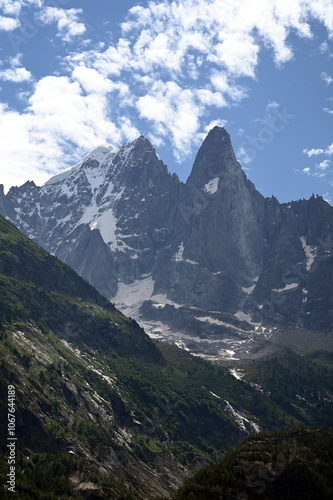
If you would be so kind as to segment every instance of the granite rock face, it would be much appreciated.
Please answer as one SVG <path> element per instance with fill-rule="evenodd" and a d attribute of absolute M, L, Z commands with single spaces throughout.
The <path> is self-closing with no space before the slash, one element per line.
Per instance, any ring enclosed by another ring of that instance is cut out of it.
<path fill-rule="evenodd" d="M 223 336 L 226 331 L 240 335 L 252 328 L 286 326 L 329 331 L 333 325 L 333 208 L 320 197 L 283 204 L 274 198 L 264 198 L 247 178 L 235 157 L 229 135 L 224 128 L 215 127 L 207 136 L 198 153 L 187 183 L 180 182 L 157 157 L 149 141 L 142 136 L 132 143 L 119 148 L 97 148 L 72 169 L 51 179 L 41 188 L 30 182 L 18 188 L 12 188 L 5 197 L 0 190 L 0 212 L 31 238 L 67 263 L 125 312 L 143 322 L 153 333 L 172 334 L 175 330 L 197 335 L 201 332 L 209 337 Z"/>

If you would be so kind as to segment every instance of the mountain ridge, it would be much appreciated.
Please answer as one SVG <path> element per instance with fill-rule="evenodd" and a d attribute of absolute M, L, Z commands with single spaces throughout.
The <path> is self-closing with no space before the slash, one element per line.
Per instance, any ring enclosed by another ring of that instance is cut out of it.
<path fill-rule="evenodd" d="M 148 140 L 142 136 L 131 143 L 101 155 L 103 159 L 87 155 L 70 174 L 58 182 L 38 187 L 30 183 L 10 190 L 6 196 L 0 196 L 0 212 L 38 243 L 67 263 L 126 313 L 134 317 L 155 337 L 181 340 L 186 347 L 191 332 L 201 328 L 203 338 L 217 340 L 205 348 L 200 341 L 191 343 L 196 352 L 207 355 L 228 351 L 228 338 L 234 338 L 233 349 L 239 351 L 241 344 L 234 337 L 236 327 L 241 338 L 244 320 L 252 331 L 252 339 L 264 331 L 271 332 L 269 338 L 274 341 L 274 329 L 286 327 L 329 331 L 333 325 L 333 279 L 331 262 L 333 253 L 333 208 L 320 197 L 282 204 L 275 198 L 264 198 L 248 178 L 235 158 L 229 134 L 223 128 L 215 127 L 208 134 L 197 154 L 192 171 L 185 184 L 171 174 Z M 169 318 L 164 313 L 167 306 Z"/>

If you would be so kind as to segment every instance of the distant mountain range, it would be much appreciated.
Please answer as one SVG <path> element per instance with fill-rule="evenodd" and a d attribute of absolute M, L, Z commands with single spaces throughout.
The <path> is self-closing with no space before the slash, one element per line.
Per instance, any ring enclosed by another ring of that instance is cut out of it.
<path fill-rule="evenodd" d="M 333 320 L 333 208 L 320 197 L 280 204 L 276 198 L 264 198 L 247 178 L 235 157 L 229 136 L 224 128 L 215 127 L 207 136 L 198 153 L 188 180 L 184 184 L 158 159 L 149 141 L 142 136 L 133 142 L 116 149 L 109 147 L 97 148 L 70 170 L 54 177 L 40 188 L 30 181 L 20 187 L 12 187 L 6 196 L 0 191 L 0 213 L 36 242 L 68 264 L 125 313 L 136 319 L 153 338 L 167 339 L 209 358 L 229 361 L 238 358 L 251 358 L 275 349 L 277 343 L 301 350 L 333 350 L 332 326 Z"/>

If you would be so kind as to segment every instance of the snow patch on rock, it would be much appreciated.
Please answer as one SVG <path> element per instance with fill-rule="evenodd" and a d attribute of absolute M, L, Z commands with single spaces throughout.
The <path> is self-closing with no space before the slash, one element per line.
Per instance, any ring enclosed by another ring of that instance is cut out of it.
<path fill-rule="evenodd" d="M 245 321 L 250 324 L 254 326 L 261 326 L 261 323 L 255 322 L 252 321 L 252 319 L 251 315 L 242 311 L 238 311 L 233 315 L 238 319 L 241 321 Z"/>
<path fill-rule="evenodd" d="M 308 272 L 311 268 L 317 254 L 317 248 L 318 247 L 314 246 L 307 245 L 305 236 L 300 237 L 300 238 L 302 245 L 304 251 L 307 259 L 306 265 L 306 269 Z"/>
<path fill-rule="evenodd" d="M 238 380 L 242 380 L 242 379 L 244 375 L 244 371 L 242 369 L 230 368 L 229 371 L 232 376 Z"/>
<path fill-rule="evenodd" d="M 217 177 L 208 182 L 204 187 L 204 192 L 208 193 L 209 194 L 214 194 L 218 189 L 219 182 L 219 178 Z"/>
<path fill-rule="evenodd" d="M 255 284 L 249 287 L 242 287 L 243 292 L 244 292 L 249 295 L 250 294 L 251 294 L 254 289 L 256 285 Z"/>
<path fill-rule="evenodd" d="M 151 300 L 155 302 L 153 305 L 155 308 L 163 307 L 166 305 L 171 305 L 176 309 L 183 307 L 181 304 L 178 304 L 168 299 L 166 294 L 156 294 L 158 295 L 153 295 L 151 298 Z"/>
<path fill-rule="evenodd" d="M 297 283 L 289 283 L 291 284 L 286 284 L 284 288 L 278 289 L 272 289 L 272 291 L 280 293 L 286 291 L 294 289 L 298 287 L 300 285 Z"/>
<path fill-rule="evenodd" d="M 179 247 L 178 250 L 175 255 L 174 260 L 177 262 L 186 262 L 195 265 L 199 264 L 198 263 L 194 261 L 188 259 L 184 259 L 183 256 L 184 250 L 184 246 L 183 242 L 182 242 Z"/>
<path fill-rule="evenodd" d="M 125 314 L 129 316 L 134 317 L 143 302 L 150 299 L 153 293 L 155 283 L 151 276 L 145 278 L 140 280 L 136 280 L 130 284 L 118 283 L 118 290 L 116 296 L 112 300 L 115 304 L 118 309 L 119 309 Z"/>

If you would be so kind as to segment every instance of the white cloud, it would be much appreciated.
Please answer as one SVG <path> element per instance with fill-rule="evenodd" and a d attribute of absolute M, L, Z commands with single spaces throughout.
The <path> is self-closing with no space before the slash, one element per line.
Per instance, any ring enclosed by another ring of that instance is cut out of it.
<path fill-rule="evenodd" d="M 328 113 L 329 114 L 333 114 L 333 109 L 325 108 L 323 108 L 323 111 Z"/>
<path fill-rule="evenodd" d="M 38 82 L 34 93 L 31 97 L 29 111 L 38 119 L 39 127 L 51 135 L 53 134 L 61 140 L 71 141 L 83 148 L 89 149 L 95 147 L 101 142 L 107 142 L 110 137 L 120 140 L 121 136 L 114 124 L 107 118 L 107 99 L 105 94 L 91 93 L 83 93 L 80 84 L 75 78 L 48 76 Z"/>
<path fill-rule="evenodd" d="M 0 8 L 6 16 L 7 15 L 18 16 L 21 10 L 23 2 L 22 1 L 14 0 L 0 0 Z"/>
<path fill-rule="evenodd" d="M 110 80 L 104 77 L 96 70 L 82 65 L 75 68 L 73 72 L 73 77 L 77 79 L 80 83 L 86 92 L 106 93 L 112 91 L 112 85 Z"/>
<path fill-rule="evenodd" d="M 255 42 L 253 37 L 248 34 L 240 33 L 233 33 L 226 38 L 223 42 L 218 44 L 214 47 L 214 51 L 212 55 L 208 55 L 207 60 L 215 63 L 220 66 L 224 67 L 231 76 L 248 76 L 253 78 L 255 75 L 255 71 L 258 61 L 259 46 Z"/>
<path fill-rule="evenodd" d="M 308 1 L 299 1 L 283 2 L 276 0 L 266 2 L 255 0 L 244 1 L 240 0 L 213 0 L 209 2 L 202 0 L 184 0 L 171 2 L 150 2 L 148 7 L 141 7 L 137 6 L 131 9 L 127 22 L 123 24 L 124 33 L 129 33 L 136 29 L 141 30 L 150 25 L 153 31 L 165 30 L 169 31 L 170 25 L 176 29 L 169 40 L 169 45 L 177 42 L 177 38 L 183 34 L 187 37 L 191 33 L 204 34 L 201 50 L 221 63 L 230 63 L 232 69 L 247 73 L 251 70 L 249 66 L 255 61 L 258 49 L 256 41 L 251 34 L 255 28 L 260 37 L 273 48 L 277 62 L 284 62 L 292 58 L 292 51 L 286 44 L 286 39 L 290 30 L 295 29 L 302 36 L 311 36 L 310 28 L 305 19 L 314 13 Z M 235 57 L 239 64 L 230 60 L 231 55 Z M 182 37 L 182 46 L 189 47 Z M 244 61 L 245 67 L 240 66 Z M 249 57 L 246 62 L 245 55 Z M 326 17 L 322 22 L 326 23 Z"/>
<path fill-rule="evenodd" d="M 280 107 L 280 104 L 275 101 L 270 101 L 267 106 L 266 109 L 267 112 L 271 110 L 272 109 L 276 109 Z"/>
<path fill-rule="evenodd" d="M 322 178 L 326 176 L 328 170 L 331 165 L 331 160 L 327 158 L 320 161 L 322 162 L 314 164 L 316 172 L 312 174 L 314 176 L 318 178 Z M 310 158 L 313 156 L 324 155 L 329 156 L 333 155 L 333 143 L 326 147 L 326 149 L 319 148 L 317 149 L 304 149 L 302 152 L 306 154 Z M 309 167 L 307 167 L 302 170 L 303 173 L 310 175 L 311 171 Z"/>
<path fill-rule="evenodd" d="M 31 72 L 22 67 L 21 68 L 17 68 L 4 70 L 0 71 L 0 80 L 14 82 L 14 83 L 18 83 L 32 80 L 32 76 Z"/>
<path fill-rule="evenodd" d="M 322 54 L 325 54 L 329 52 L 329 49 L 327 41 L 325 41 L 320 45 L 319 50 Z"/>
<path fill-rule="evenodd" d="M 333 78 L 325 72 L 322 72 L 321 75 L 321 79 L 328 85 L 329 85 L 333 82 Z"/>
<path fill-rule="evenodd" d="M 317 19 L 323 23 L 326 27 L 331 39 L 333 36 L 333 5 L 331 0 L 307 0 L 305 3 L 309 9 L 309 12 Z"/>
<path fill-rule="evenodd" d="M 330 165 L 330 160 L 326 159 L 324 160 L 315 167 L 318 169 L 323 170 L 327 169 Z"/>
<path fill-rule="evenodd" d="M 255 150 L 242 146 L 240 146 L 237 152 L 237 158 L 240 163 L 243 164 L 247 165 L 253 161 L 254 157 L 253 152 Z"/>
<path fill-rule="evenodd" d="M 165 137 L 171 137 L 171 141 L 175 149 L 175 156 L 178 162 L 188 155 L 193 145 L 193 141 L 197 140 L 195 136 L 199 129 L 199 119 L 202 113 L 200 101 L 192 90 L 188 89 L 183 89 L 174 82 L 170 81 L 169 82 L 155 81 L 152 87 L 150 93 L 139 98 L 136 104 L 140 116 L 153 122 L 153 135 Z"/>
<path fill-rule="evenodd" d="M 17 17 L 20 15 L 23 6 L 33 6 L 41 8 L 40 7 L 42 6 L 43 0 L 0 0 L 0 8 L 6 16 L 7 15 Z"/>
<path fill-rule="evenodd" d="M 322 178 L 326 177 L 326 173 L 322 172 L 317 172 L 313 174 L 313 176 L 318 178 Z"/>
<path fill-rule="evenodd" d="M 20 25 L 19 21 L 10 17 L 0 16 L 0 30 L 3 31 L 12 31 L 19 27 Z"/>
<path fill-rule="evenodd" d="M 9 62 L 10 68 L 5 69 L 0 71 L 0 80 L 7 81 L 15 83 L 27 82 L 32 80 L 32 75 L 30 71 L 23 67 L 21 65 L 22 54 L 18 54 L 18 55 L 10 59 Z"/>
<path fill-rule="evenodd" d="M 12 185 L 19 185 L 29 179 L 38 182 L 45 182 L 50 175 L 48 171 L 56 170 L 57 166 L 57 159 L 62 157 L 61 146 L 56 143 L 56 140 L 49 139 L 43 146 L 42 141 L 42 135 L 38 140 L 34 133 L 33 128 L 34 124 L 31 115 L 27 114 L 21 114 L 7 109 L 4 105 L 0 105 L 0 136 L 2 137 L 1 156 L 1 163 L 6 166 L 1 173 L 1 180 L 7 188 Z M 45 154 L 47 151 L 47 159 Z"/>
<path fill-rule="evenodd" d="M 310 175 L 319 179 L 327 178 L 327 174 L 330 173 L 331 160 L 327 158 L 320 161 L 322 162 L 314 164 L 314 170 L 311 170 L 309 167 L 303 168 L 301 172 L 305 174 Z M 320 155 L 328 155 L 328 156 L 333 154 L 333 143 L 325 149 L 304 149 L 303 152 L 309 157 Z"/>
<path fill-rule="evenodd" d="M 324 150 L 319 148 L 317 149 L 313 148 L 309 150 L 307 149 L 303 149 L 302 153 L 307 154 L 308 157 L 310 157 L 322 154 L 324 153 Z"/>
<path fill-rule="evenodd" d="M 72 41 L 73 38 L 85 34 L 86 28 L 84 24 L 78 21 L 79 15 L 82 14 L 82 9 L 65 9 L 54 7 L 48 6 L 42 10 L 38 17 L 40 21 L 46 25 L 49 25 L 55 23 L 57 24 L 58 32 L 58 36 L 62 38 L 63 41 L 68 42 Z"/>

